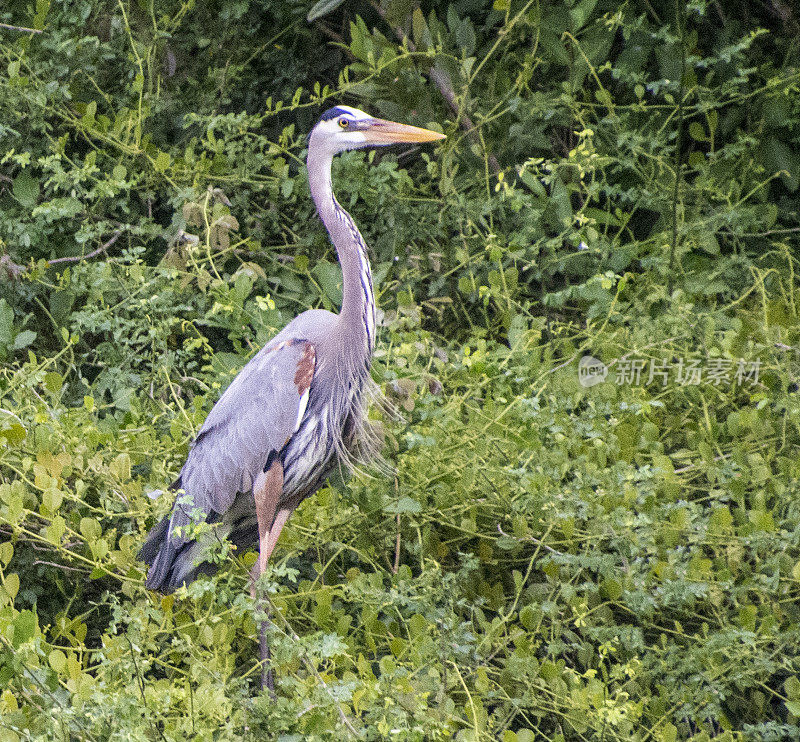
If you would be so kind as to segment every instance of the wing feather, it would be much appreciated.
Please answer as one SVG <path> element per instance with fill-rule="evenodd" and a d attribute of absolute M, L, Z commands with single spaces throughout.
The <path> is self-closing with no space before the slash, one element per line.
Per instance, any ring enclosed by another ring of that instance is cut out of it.
<path fill-rule="evenodd" d="M 212 510 L 221 515 L 230 508 L 239 492 L 248 492 L 258 474 L 262 471 L 271 452 L 279 452 L 300 425 L 315 365 L 315 350 L 312 343 L 301 339 L 290 339 L 264 348 L 243 368 L 212 409 L 193 443 L 180 475 L 180 488 L 186 493 L 177 498 L 169 528 L 173 545 L 179 545 L 188 539 L 174 535 L 174 527 L 187 525 L 192 519 L 192 511 L 206 517 Z"/>

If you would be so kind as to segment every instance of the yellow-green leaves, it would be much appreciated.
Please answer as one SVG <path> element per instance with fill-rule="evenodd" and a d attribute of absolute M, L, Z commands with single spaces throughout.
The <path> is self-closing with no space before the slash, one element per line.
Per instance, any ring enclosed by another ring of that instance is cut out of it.
<path fill-rule="evenodd" d="M 2 580 L 2 589 L 5 594 L 6 600 L 2 602 L 8 601 L 13 602 L 19 590 L 20 582 L 18 574 L 14 573 L 5 574 Z"/>
<path fill-rule="evenodd" d="M 153 161 L 153 165 L 156 171 L 163 174 L 169 167 L 171 163 L 171 157 L 168 152 L 159 151 Z"/>
<path fill-rule="evenodd" d="M 61 541 L 66 531 L 66 521 L 61 515 L 55 515 L 45 530 L 45 535 L 48 541 L 53 545 L 57 547 L 61 544 Z"/>
<path fill-rule="evenodd" d="M 38 629 L 37 616 L 32 610 L 24 610 L 17 613 L 13 620 L 6 628 L 4 637 L 15 649 L 19 649 L 23 644 L 32 640 L 35 636 Z"/>
<path fill-rule="evenodd" d="M 55 672 L 60 674 L 64 673 L 67 667 L 67 657 L 60 649 L 54 649 L 49 653 L 48 658 L 49 665 Z"/>

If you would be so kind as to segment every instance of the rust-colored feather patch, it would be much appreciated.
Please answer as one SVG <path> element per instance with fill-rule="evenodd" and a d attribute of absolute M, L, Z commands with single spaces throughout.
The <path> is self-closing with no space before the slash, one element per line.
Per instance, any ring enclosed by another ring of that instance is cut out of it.
<path fill-rule="evenodd" d="M 311 342 L 306 342 L 303 354 L 297 365 L 294 381 L 295 386 L 297 387 L 298 393 L 301 397 L 309 390 L 313 377 L 315 368 L 316 354 L 314 346 Z"/>

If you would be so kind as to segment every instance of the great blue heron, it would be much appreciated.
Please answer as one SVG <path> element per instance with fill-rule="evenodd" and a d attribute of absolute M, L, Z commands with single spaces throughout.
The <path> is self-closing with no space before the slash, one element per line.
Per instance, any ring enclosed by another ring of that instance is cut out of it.
<path fill-rule="evenodd" d="M 193 523 L 215 523 L 215 533 L 243 549 L 258 544 L 260 553 L 252 575 L 256 578 L 263 572 L 287 519 L 302 500 L 317 490 L 338 463 L 346 463 L 364 423 L 364 398 L 376 333 L 375 303 L 367 247 L 352 218 L 337 201 L 332 191 L 331 170 L 333 156 L 343 151 L 410 142 L 431 142 L 445 137 L 437 132 L 379 119 L 351 107 L 337 106 L 324 113 L 312 130 L 308 143 L 307 168 L 311 195 L 338 254 L 343 274 L 342 306 L 339 315 L 319 309 L 305 311 L 288 324 L 239 373 L 210 412 L 193 443 L 173 489 L 179 492 L 170 514 L 152 529 L 138 556 L 149 565 L 146 586 L 167 593 L 215 568 L 206 560 L 208 543 L 191 537 Z M 262 631 L 262 660 L 266 647 Z"/>

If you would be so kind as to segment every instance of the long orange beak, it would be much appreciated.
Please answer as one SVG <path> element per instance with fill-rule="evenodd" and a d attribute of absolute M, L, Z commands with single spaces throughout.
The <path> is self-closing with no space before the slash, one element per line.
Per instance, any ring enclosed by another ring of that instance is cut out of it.
<path fill-rule="evenodd" d="M 368 127 L 362 130 L 367 142 L 375 144 L 388 144 L 414 142 L 418 143 L 436 141 L 446 138 L 444 134 L 418 127 L 398 123 L 376 118 L 371 121 Z"/>

